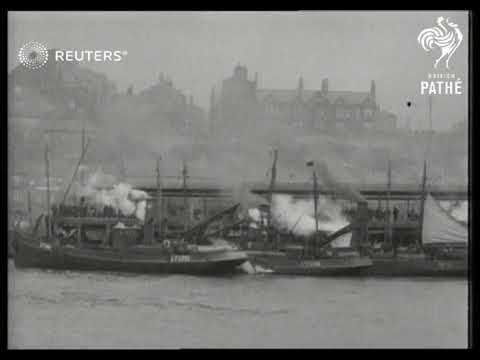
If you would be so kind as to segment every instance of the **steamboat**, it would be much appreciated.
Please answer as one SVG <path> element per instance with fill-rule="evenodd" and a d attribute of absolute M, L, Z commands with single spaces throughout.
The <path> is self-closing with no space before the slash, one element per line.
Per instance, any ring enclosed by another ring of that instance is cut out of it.
<path fill-rule="evenodd" d="M 298 237 L 293 235 L 292 231 L 282 235 L 271 226 L 271 209 L 267 209 L 267 227 L 264 244 L 270 239 L 271 248 L 265 249 L 247 250 L 252 264 L 271 269 L 274 274 L 313 275 L 335 275 L 389 277 L 414 277 L 418 276 L 435 277 L 466 277 L 468 273 L 468 225 L 454 218 L 426 191 L 426 160 L 424 166 L 420 207 L 421 211 L 418 229 L 417 244 L 411 249 L 404 249 L 392 239 L 392 225 L 389 218 L 385 218 L 384 239 L 382 246 L 386 251 L 379 251 L 369 237 L 369 225 L 370 219 L 367 202 L 359 199 L 355 216 L 351 223 L 338 231 L 328 234 L 318 231 L 318 224 L 316 220 L 316 231 L 299 242 Z M 269 197 L 270 203 L 276 174 L 275 159 L 272 174 Z M 313 172 L 314 196 L 315 201 L 318 192 L 315 171 Z M 388 180 L 388 190 L 391 182 L 390 178 L 391 174 L 389 161 Z M 317 219 L 317 202 L 314 201 L 315 220 Z M 330 245 L 343 242 L 340 247 Z M 387 209 L 389 192 L 387 190 Z M 282 239 L 280 245 L 278 239 Z"/>
<path fill-rule="evenodd" d="M 164 219 L 160 213 L 161 192 L 159 174 L 159 161 L 157 161 L 157 196 L 142 199 L 147 203 L 143 222 L 134 216 L 126 216 L 120 211 L 116 211 L 110 206 L 105 206 L 102 211 L 94 214 L 89 209 L 88 204 L 82 197 L 79 204 L 69 205 L 65 203 L 70 185 L 65 193 L 63 201 L 51 207 L 50 202 L 48 167 L 48 145 L 45 153 L 47 173 L 47 214 L 41 214 L 33 226 L 26 228 L 15 228 L 13 232 L 14 263 L 18 267 L 32 267 L 75 270 L 181 274 L 201 275 L 206 274 L 213 275 L 237 272 L 238 266 L 247 261 L 247 254 L 223 239 L 207 233 L 209 226 L 216 221 L 236 211 L 239 203 L 190 228 L 186 225 L 184 231 L 171 239 L 162 232 L 162 223 Z M 187 169 L 184 164 L 184 175 Z M 84 150 L 79 164 L 84 156 Z"/>
<path fill-rule="evenodd" d="M 365 228 L 360 226 L 355 227 L 347 226 L 331 234 L 319 231 L 318 216 L 318 185 L 314 162 L 308 162 L 307 166 L 313 166 L 313 194 L 315 229 L 313 235 L 306 236 L 300 244 L 288 244 L 280 249 L 277 241 L 273 241 L 276 245 L 274 251 L 248 251 L 249 258 L 254 265 L 271 270 L 275 274 L 317 276 L 348 276 L 357 274 L 372 266 L 372 261 L 361 240 L 366 237 L 361 235 Z M 273 165 L 271 171 L 271 178 L 268 201 L 269 205 L 267 223 L 267 241 L 279 236 L 278 232 L 272 227 L 272 197 L 276 175 L 277 150 L 275 150 Z M 349 242 L 348 246 L 341 249 L 324 249 L 333 242 Z M 367 206 L 365 202 L 361 202 L 361 206 Z M 292 229 L 288 232 L 292 235 Z"/>

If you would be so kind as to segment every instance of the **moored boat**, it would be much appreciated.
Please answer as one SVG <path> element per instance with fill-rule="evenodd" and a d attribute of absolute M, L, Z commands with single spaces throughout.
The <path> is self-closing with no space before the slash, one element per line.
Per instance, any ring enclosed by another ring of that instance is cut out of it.
<path fill-rule="evenodd" d="M 419 234 L 419 241 L 415 249 L 405 249 L 395 248 L 393 252 L 379 254 L 373 251 L 373 244 L 367 241 L 368 235 L 360 230 L 366 226 L 368 221 L 366 217 L 356 219 L 352 225 L 354 235 L 347 235 L 346 229 L 337 233 L 339 240 L 344 239 L 348 236 L 356 238 L 354 243 L 363 247 L 362 251 L 341 254 L 337 249 L 331 257 L 321 257 L 303 256 L 305 250 L 304 246 L 298 246 L 298 251 L 302 256 L 290 256 L 288 252 L 256 251 L 247 251 L 253 263 L 272 270 L 277 274 L 340 275 L 358 276 L 403 277 L 468 277 L 468 225 L 466 219 L 457 219 L 429 194 L 425 192 L 426 170 L 425 164 L 422 203 L 421 230 Z M 339 234 L 343 231 L 344 235 Z"/>
<path fill-rule="evenodd" d="M 207 247 L 201 246 L 192 246 L 178 247 L 161 244 L 149 246 L 140 245 L 130 246 L 124 248 L 116 247 L 78 247 L 70 245 L 56 247 L 51 244 L 25 234 L 17 232 L 15 240 L 15 266 L 20 267 L 35 267 L 55 269 L 147 273 L 176 273 L 197 275 L 212 274 L 222 274 L 235 272 L 237 267 L 247 260 L 246 254 L 233 248 L 218 247 L 213 245 Z"/>
<path fill-rule="evenodd" d="M 291 258 L 288 253 L 277 252 L 275 253 L 261 252 L 257 253 L 249 252 L 249 257 L 255 265 L 259 265 L 266 269 L 271 270 L 274 274 L 291 275 L 320 276 L 331 276 L 335 275 L 339 276 L 344 275 L 344 276 L 359 275 L 361 271 L 372 266 L 372 262 L 370 258 L 366 256 L 361 256 L 357 253 L 353 253 L 348 256 L 330 256 L 311 258 Z"/>
<path fill-rule="evenodd" d="M 466 277 L 468 274 L 467 260 L 444 259 L 432 259 L 427 257 L 422 254 L 417 255 L 413 255 L 397 256 L 395 259 L 390 257 L 386 258 L 372 257 L 372 266 L 362 272 L 362 275 L 367 276 L 394 277 Z"/>
<path fill-rule="evenodd" d="M 160 240 L 154 237 L 153 228 L 138 223 L 136 219 L 87 217 L 69 217 L 59 216 L 51 217 L 51 225 L 46 221 L 46 227 L 50 226 L 56 230 L 50 235 L 38 235 L 38 228 L 42 221 L 43 216 L 39 217 L 33 230 L 29 232 L 19 229 L 14 232 L 15 265 L 19 267 L 37 267 L 59 269 L 148 273 L 216 274 L 235 272 L 237 267 L 247 260 L 246 253 L 220 239 L 213 239 L 203 234 L 210 222 L 236 210 L 236 205 L 201 223 L 184 234 L 181 238 Z"/>
<path fill-rule="evenodd" d="M 343 275 L 347 276 L 360 274 L 364 270 L 372 266 L 372 262 L 363 244 L 365 228 L 359 225 L 354 228 L 348 225 L 333 233 L 327 234 L 319 230 L 317 209 L 318 205 L 318 188 L 316 172 L 314 167 L 313 174 L 313 194 L 315 231 L 304 239 L 304 243 L 291 246 L 286 246 L 280 251 L 248 251 L 249 258 L 254 267 L 259 266 L 270 271 L 274 274 L 290 275 L 323 276 Z M 271 194 L 274 186 L 274 177 L 276 173 L 276 152 L 272 169 L 272 178 L 269 198 L 271 207 L 272 198 Z M 267 235 L 275 232 L 270 224 L 271 212 L 270 208 L 268 219 Z M 366 201 L 360 201 L 359 207 L 366 210 Z M 333 243 L 341 244 L 339 248 L 325 247 Z M 313 166 L 314 162 L 309 162 L 306 166 Z"/>
<path fill-rule="evenodd" d="M 416 254 L 399 254 L 395 257 L 389 256 L 383 256 L 372 257 L 373 266 L 365 270 L 365 275 L 374 276 L 417 276 L 440 277 L 466 277 L 468 273 L 468 226 L 455 218 L 444 209 L 440 205 L 431 195 L 427 193 L 423 206 L 423 214 L 421 240 L 423 251 Z"/>
<path fill-rule="evenodd" d="M 166 236 L 161 229 L 164 217 L 161 216 L 161 194 L 159 174 L 159 165 L 157 161 L 157 194 L 155 198 L 142 191 L 125 187 L 126 191 L 116 193 L 119 198 L 114 198 L 117 204 L 123 202 L 124 207 L 113 208 L 114 201 L 99 204 L 99 197 L 92 195 L 90 201 L 82 195 L 79 202 L 67 205 L 66 200 L 71 183 L 65 193 L 62 202 L 50 208 L 48 157 L 48 146 L 46 151 L 47 179 L 47 214 L 38 216 L 34 226 L 27 229 L 14 228 L 14 258 L 16 267 L 36 267 L 54 269 L 148 273 L 174 273 L 198 275 L 210 274 L 212 275 L 236 272 L 238 266 L 247 261 L 247 254 L 228 244 L 205 233 L 210 224 L 236 211 L 239 203 L 189 228 L 186 221 L 183 232 L 174 237 Z M 103 188 L 94 190 L 105 196 L 109 190 Z"/>

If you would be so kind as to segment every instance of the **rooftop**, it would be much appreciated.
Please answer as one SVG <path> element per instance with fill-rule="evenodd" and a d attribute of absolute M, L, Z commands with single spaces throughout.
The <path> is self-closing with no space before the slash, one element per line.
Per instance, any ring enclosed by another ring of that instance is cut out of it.
<path fill-rule="evenodd" d="M 307 90 L 303 90 L 302 95 L 303 100 L 308 101 L 315 97 L 323 97 L 331 103 L 334 103 L 338 101 L 343 101 L 343 103 L 350 105 L 358 105 L 363 103 L 370 98 L 370 92 L 338 91 L 328 91 L 326 95 L 322 95 L 321 91 Z M 283 102 L 285 103 L 292 102 L 297 99 L 298 91 L 293 89 L 259 89 L 257 92 L 257 97 L 260 102 L 272 101 L 275 102 Z"/>

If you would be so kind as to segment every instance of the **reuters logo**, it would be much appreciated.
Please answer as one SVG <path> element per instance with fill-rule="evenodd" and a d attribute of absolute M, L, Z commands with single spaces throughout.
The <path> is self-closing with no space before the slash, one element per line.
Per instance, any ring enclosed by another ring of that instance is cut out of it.
<path fill-rule="evenodd" d="M 48 53 L 47 49 L 43 44 L 36 42 L 30 42 L 21 47 L 19 53 L 19 59 L 21 64 L 27 68 L 32 69 L 36 69 L 40 68 L 46 64 L 48 60 Z"/>

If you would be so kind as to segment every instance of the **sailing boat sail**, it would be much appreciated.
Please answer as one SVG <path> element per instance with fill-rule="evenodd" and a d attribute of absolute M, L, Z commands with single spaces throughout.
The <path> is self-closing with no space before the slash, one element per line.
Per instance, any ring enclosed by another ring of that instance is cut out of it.
<path fill-rule="evenodd" d="M 422 233 L 422 239 L 423 245 L 438 245 L 445 244 L 466 245 L 468 242 L 468 228 L 458 221 L 441 207 L 432 196 L 428 194 L 425 201 L 424 210 L 424 215 Z"/>

